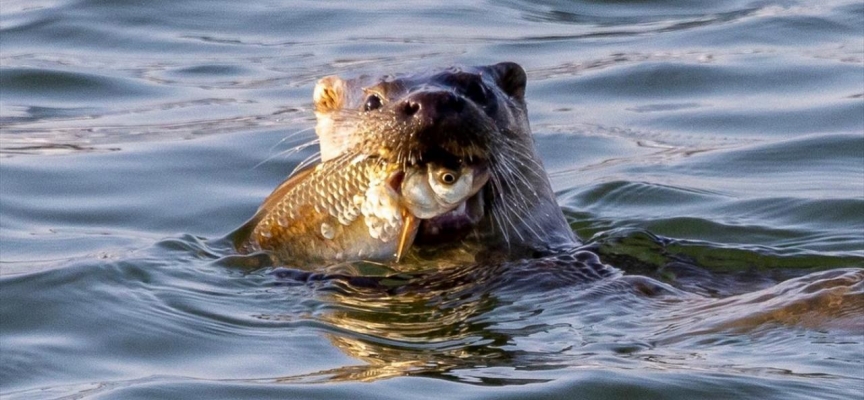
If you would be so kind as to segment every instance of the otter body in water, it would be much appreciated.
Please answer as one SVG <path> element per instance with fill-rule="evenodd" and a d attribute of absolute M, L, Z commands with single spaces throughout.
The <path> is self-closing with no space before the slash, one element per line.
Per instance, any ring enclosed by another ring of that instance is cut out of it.
<path fill-rule="evenodd" d="M 415 248 L 435 246 L 463 246 L 512 254 L 549 250 L 576 244 L 576 239 L 557 204 L 547 176 L 537 155 L 529 125 L 524 97 L 526 78 L 524 70 L 516 63 L 502 63 L 490 66 L 440 70 L 422 74 L 387 76 L 380 78 L 362 76 L 348 81 L 332 76 L 321 79 L 313 92 L 317 122 L 316 130 L 320 142 L 322 163 L 326 164 L 341 157 L 368 157 L 383 161 L 408 174 L 434 164 L 450 170 L 482 171 L 489 178 L 466 198 L 459 198 L 446 209 L 424 197 L 407 193 L 413 216 L 420 220 L 412 243 Z M 242 250 L 264 249 L 279 253 L 284 247 L 303 248 L 295 244 L 306 235 L 323 235 L 313 230 L 270 240 L 261 226 L 272 222 L 281 202 L 292 191 L 283 189 L 299 177 L 290 179 L 272 194 L 241 232 L 237 242 Z M 351 237 L 332 251 L 343 259 L 386 259 L 387 252 L 344 253 L 344 247 L 350 247 Z M 363 241 L 369 239 L 361 233 L 352 240 Z M 328 258 L 326 252 L 316 258 Z"/>

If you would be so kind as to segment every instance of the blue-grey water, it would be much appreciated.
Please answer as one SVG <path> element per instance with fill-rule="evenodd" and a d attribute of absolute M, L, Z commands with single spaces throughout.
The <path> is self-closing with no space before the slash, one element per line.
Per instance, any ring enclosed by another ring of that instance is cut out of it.
<path fill-rule="evenodd" d="M 444 1 L 237 1 L 3 0 L 0 12 L 0 395 L 3 399 L 106 398 L 597 399 L 864 398 L 864 4 L 860 0 Z M 542 259 L 481 268 L 455 265 L 406 274 L 373 265 L 320 266 L 337 275 L 311 274 L 260 256 L 235 255 L 225 237 L 252 215 L 264 197 L 315 149 L 288 151 L 314 138 L 311 93 L 316 80 L 331 73 L 346 76 L 422 70 L 456 64 L 479 65 L 508 60 L 523 64 L 529 75 L 527 98 L 536 142 L 568 220 L 589 251 L 618 272 L 591 279 Z"/>

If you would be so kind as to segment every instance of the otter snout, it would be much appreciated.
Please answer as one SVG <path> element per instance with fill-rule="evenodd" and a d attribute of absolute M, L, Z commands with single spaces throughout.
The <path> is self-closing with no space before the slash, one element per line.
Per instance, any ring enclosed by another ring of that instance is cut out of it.
<path fill-rule="evenodd" d="M 409 95 L 399 104 L 396 111 L 405 119 L 413 119 L 424 125 L 432 125 L 443 119 L 456 117 L 464 111 L 466 104 L 466 100 L 462 97 L 450 91 L 426 91 L 416 92 Z"/>
<path fill-rule="evenodd" d="M 401 144 L 396 147 L 410 160 L 438 160 L 443 152 L 453 159 L 483 159 L 490 137 L 489 132 L 494 129 L 494 123 L 475 102 L 458 91 L 431 87 L 426 87 L 407 94 L 392 104 L 391 112 L 401 124 L 402 133 L 397 140 Z"/>

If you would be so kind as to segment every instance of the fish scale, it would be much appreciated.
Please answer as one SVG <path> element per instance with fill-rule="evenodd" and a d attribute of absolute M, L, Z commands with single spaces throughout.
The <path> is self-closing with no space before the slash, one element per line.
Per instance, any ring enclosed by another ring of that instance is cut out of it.
<path fill-rule="evenodd" d="M 320 164 L 291 188 L 255 228 L 252 234 L 260 249 L 275 251 L 285 258 L 331 258 L 335 255 L 368 254 L 394 254 L 396 241 L 403 224 L 403 212 L 395 192 L 386 184 L 387 178 L 399 168 L 375 158 L 360 157 L 335 160 Z"/>

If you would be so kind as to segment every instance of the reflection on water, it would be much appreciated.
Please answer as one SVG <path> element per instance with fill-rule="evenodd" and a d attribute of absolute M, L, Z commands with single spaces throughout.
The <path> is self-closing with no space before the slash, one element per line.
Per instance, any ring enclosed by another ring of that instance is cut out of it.
<path fill-rule="evenodd" d="M 445 393 L 474 398 L 857 398 L 864 389 L 862 334 L 864 330 L 864 139 L 864 51 L 860 38 L 864 5 L 854 1 L 581 1 L 385 3 L 267 1 L 251 3 L 193 0 L 138 3 L 84 0 L 10 1 L 0 7 L 0 339 L 0 398 L 439 398 Z M 264 197 L 316 148 L 301 146 L 313 138 L 312 85 L 323 75 L 403 72 L 457 64 L 482 65 L 507 60 L 523 63 L 529 74 L 527 98 L 538 147 L 568 221 L 586 246 L 560 254 L 516 261 L 475 260 L 471 254 L 424 254 L 404 265 L 347 263 L 306 270 L 275 264 L 266 254 L 236 255 L 225 237 L 251 216 Z"/>
<path fill-rule="evenodd" d="M 326 337 L 340 350 L 364 363 L 275 379 L 282 383 L 370 381 L 401 376 L 429 376 L 487 385 L 516 385 L 548 381 L 541 377 L 486 376 L 485 369 L 500 367 L 544 371 L 597 365 L 595 359 L 609 357 L 596 351 L 604 348 L 631 368 L 695 367 L 718 372 L 738 373 L 747 367 L 714 361 L 689 346 L 711 344 L 713 353 L 744 351 L 750 344 L 746 337 L 806 329 L 829 329 L 854 335 L 864 329 L 864 272 L 860 269 L 837 269 L 815 273 L 778 283 L 766 275 L 750 274 L 749 279 L 735 280 L 691 266 L 702 274 L 698 280 L 743 293 L 719 298 L 683 291 L 676 287 L 693 285 L 693 276 L 670 277 L 671 285 L 640 276 L 624 276 L 599 262 L 591 252 L 577 252 L 570 256 L 557 256 L 525 262 L 468 267 L 379 280 L 345 276 L 328 279 L 327 306 L 317 310 L 313 318 L 326 323 Z M 765 289 L 742 292 L 759 284 Z M 682 348 L 691 353 L 684 359 L 680 358 Z"/>

